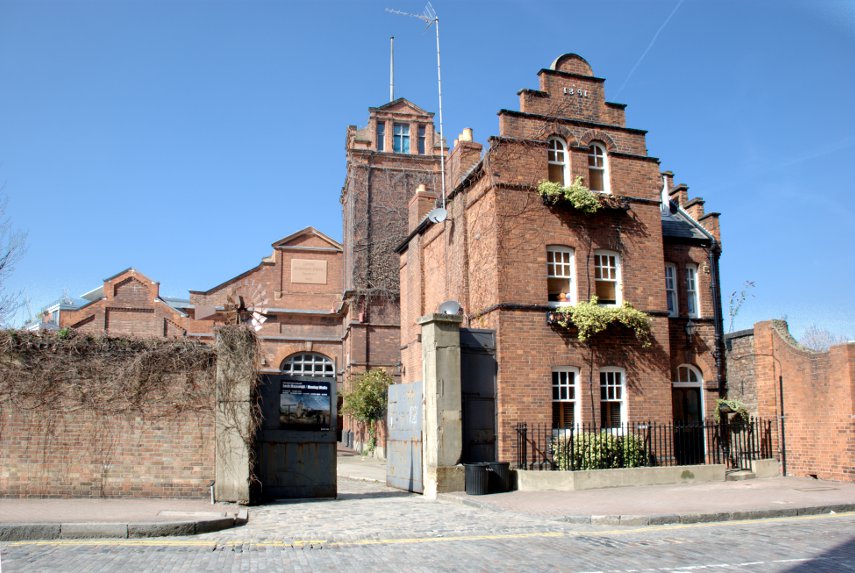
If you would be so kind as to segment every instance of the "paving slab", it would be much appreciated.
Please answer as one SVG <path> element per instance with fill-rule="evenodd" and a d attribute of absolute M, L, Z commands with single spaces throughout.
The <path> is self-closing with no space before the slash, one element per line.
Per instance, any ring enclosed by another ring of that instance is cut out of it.
<path fill-rule="evenodd" d="M 244 521 L 240 521 L 240 507 L 232 504 L 213 504 L 200 500 L 146 499 L 0 499 L 0 541 L 23 541 L 27 540 L 62 539 L 118 538 L 187 535 L 217 531 L 246 523 L 246 511 L 242 515 Z"/>
<path fill-rule="evenodd" d="M 338 447 L 337 464 L 337 473 L 338 477 L 359 481 L 363 481 L 384 484 L 386 483 L 386 465 L 385 461 L 366 455 L 362 455 L 354 450 L 344 447 L 340 443 Z"/>
<path fill-rule="evenodd" d="M 807 478 L 779 477 L 741 481 L 614 488 L 582 491 L 516 491 L 489 495 L 469 496 L 464 493 L 441 494 L 441 499 L 463 503 L 497 511 L 536 516 L 568 522 L 602 525 L 656 525 L 675 523 L 694 523 L 855 511 L 855 484 L 823 481 Z"/>

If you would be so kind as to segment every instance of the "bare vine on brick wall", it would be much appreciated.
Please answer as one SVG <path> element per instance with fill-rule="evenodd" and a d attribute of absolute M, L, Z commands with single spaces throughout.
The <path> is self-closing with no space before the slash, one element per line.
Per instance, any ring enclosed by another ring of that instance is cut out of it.
<path fill-rule="evenodd" d="M 262 421 L 262 415 L 258 392 L 259 379 L 258 366 L 261 361 L 261 346 L 257 335 L 253 329 L 243 326 L 217 328 L 217 355 L 222 370 L 217 378 L 217 394 L 220 398 L 217 405 L 223 415 L 217 420 L 222 430 L 236 433 L 245 445 L 249 460 L 249 483 L 260 484 L 256 472 L 256 463 L 255 442 L 258 429 Z M 244 402 L 249 399 L 249 409 L 247 418 L 244 408 Z M 243 383 L 249 384 L 248 388 L 239 389 Z M 230 459 L 227 455 L 220 458 L 224 460 Z M 218 447 L 226 445 L 218 443 Z"/>
<path fill-rule="evenodd" d="M 134 338 L 117 338 L 79 333 L 73 330 L 53 332 L 0 331 L 0 406 L 33 411 L 50 408 L 61 408 L 66 412 L 84 411 L 102 415 L 133 413 L 149 417 L 168 417 L 181 412 L 198 410 L 213 400 L 215 354 L 212 348 L 201 343 L 184 339 L 169 340 Z"/>
<path fill-rule="evenodd" d="M 437 174 L 429 171 L 415 171 L 406 165 L 403 159 L 396 164 L 391 158 L 384 158 L 385 163 L 381 169 L 370 161 L 364 165 L 354 165 L 349 175 L 348 185 L 351 197 L 350 201 L 356 203 L 349 217 L 349 235 L 352 239 L 353 273 L 353 285 L 354 296 L 360 304 L 379 299 L 396 303 L 400 295 L 399 268 L 399 258 L 394 249 L 406 238 L 408 223 L 408 201 L 419 183 L 425 183 L 426 178 L 431 181 L 430 187 L 436 190 Z"/>

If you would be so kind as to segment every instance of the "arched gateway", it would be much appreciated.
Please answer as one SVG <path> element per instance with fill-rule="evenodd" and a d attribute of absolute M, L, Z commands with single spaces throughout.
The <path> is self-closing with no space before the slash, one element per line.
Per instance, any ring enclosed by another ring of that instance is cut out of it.
<path fill-rule="evenodd" d="M 263 499 L 336 497 L 336 423 L 337 419 L 335 362 L 330 358 L 315 352 L 301 352 L 287 357 L 281 364 L 279 373 L 263 374 L 259 390 L 262 419 L 258 433 L 256 474 L 259 479 L 257 497 Z"/>

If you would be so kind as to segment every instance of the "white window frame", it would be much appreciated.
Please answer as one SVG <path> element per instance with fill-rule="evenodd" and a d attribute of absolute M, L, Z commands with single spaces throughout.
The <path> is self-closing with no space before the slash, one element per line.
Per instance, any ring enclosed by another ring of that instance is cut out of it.
<path fill-rule="evenodd" d="M 703 376 L 698 367 L 691 364 L 686 363 L 678 365 L 677 369 L 677 378 L 671 383 L 676 387 L 702 387 L 703 383 Z M 696 379 L 692 382 L 689 378 L 693 373 Z M 681 375 L 684 371 L 687 375 L 685 380 L 681 376 Z"/>
<path fill-rule="evenodd" d="M 622 274 L 620 254 L 616 252 L 607 250 L 594 250 L 594 292 L 597 292 L 596 286 L 598 281 L 609 282 L 615 282 L 615 303 L 606 303 L 600 302 L 600 306 L 620 306 L 622 303 Z M 612 268 L 611 266 L 603 267 L 597 263 L 599 257 L 614 257 L 614 271 L 615 277 L 612 279 L 597 278 L 597 271 L 603 268 Z"/>
<path fill-rule="evenodd" d="M 627 386 L 625 368 L 607 366 L 599 368 L 600 403 L 607 402 L 618 403 L 620 411 L 620 420 L 621 428 L 606 427 L 602 418 L 602 405 L 600 409 L 600 427 L 604 429 L 615 431 L 627 428 L 628 421 L 627 394 L 626 390 Z M 603 399 L 603 374 L 608 379 L 610 375 L 618 375 L 620 378 L 620 384 L 616 386 L 613 384 L 606 384 L 608 394 L 608 388 L 619 388 L 620 392 L 620 399 Z"/>
<path fill-rule="evenodd" d="M 669 316 L 674 317 L 678 316 L 679 314 L 678 279 L 678 274 L 676 265 L 672 263 L 665 263 L 665 277 L 666 303 L 670 305 L 669 312 Z"/>
<path fill-rule="evenodd" d="M 555 402 L 573 402 L 573 418 L 574 420 L 573 427 L 581 427 L 580 412 L 580 369 L 577 367 L 565 367 L 554 367 L 552 370 L 552 383 L 551 387 L 552 395 L 551 407 L 554 409 Z M 555 378 L 556 374 L 561 375 L 572 375 L 573 380 L 572 384 L 561 384 L 559 379 L 559 398 L 555 399 L 555 388 L 556 390 Z M 573 389 L 573 399 L 566 398 L 562 399 L 560 395 L 560 389 L 562 388 Z M 565 427 L 563 428 L 553 428 L 553 430 L 567 430 L 571 428 Z"/>
<path fill-rule="evenodd" d="M 393 144 L 392 149 L 393 153 L 408 154 L 412 152 L 410 132 L 410 124 L 402 122 L 393 122 Z M 400 140 L 400 148 L 396 143 Z M 406 147 L 404 144 L 406 140 Z"/>
<path fill-rule="evenodd" d="M 426 125 L 422 124 L 418 124 L 416 131 L 416 148 L 417 154 L 423 155 L 427 155 L 427 132 Z"/>
<path fill-rule="evenodd" d="M 569 155 L 566 143 L 560 137 L 551 137 L 548 139 L 547 152 L 547 163 L 550 165 L 558 165 L 562 167 L 562 175 L 563 181 L 561 182 L 562 186 L 569 186 L 571 182 L 570 178 Z M 564 158 L 559 160 L 559 154 Z M 554 153 L 555 159 L 551 158 Z M 547 172 L 547 179 L 549 174 Z"/>
<path fill-rule="evenodd" d="M 386 133 L 386 121 L 377 121 L 375 129 L 376 149 L 381 152 L 385 151 L 386 147 L 385 141 Z"/>
<path fill-rule="evenodd" d="M 300 377 L 309 377 L 335 379 L 335 365 L 332 359 L 319 353 L 311 352 L 300 352 L 290 356 L 283 360 L 280 366 L 280 370 L 283 374 Z"/>
<path fill-rule="evenodd" d="M 588 186 L 593 191 L 611 194 L 610 183 L 610 174 L 608 156 L 605 146 L 599 142 L 595 141 L 590 143 L 587 156 L 588 168 Z M 595 190 L 591 188 L 591 179 L 590 174 L 592 169 L 602 171 L 603 186 L 603 190 Z M 598 159 L 602 159 L 602 166 L 591 166 L 591 157 L 596 165 Z"/>
<path fill-rule="evenodd" d="M 575 267 L 575 251 L 573 248 L 559 245 L 547 245 L 547 295 L 549 295 L 549 290 L 548 283 L 549 279 L 566 279 L 569 283 L 569 287 L 565 292 L 567 301 L 548 301 L 549 306 L 554 307 L 565 305 L 575 305 L 577 301 L 576 272 Z M 556 262 L 553 254 L 553 261 L 550 263 L 550 253 L 556 254 L 559 253 L 563 256 L 567 256 L 570 260 L 566 262 Z M 566 270 L 568 274 L 554 274 L 560 270 Z"/>
<path fill-rule="evenodd" d="M 698 282 L 698 266 L 694 264 L 688 264 L 685 268 L 685 282 L 687 305 L 687 315 L 692 318 L 698 318 L 700 315 L 700 304 Z"/>
<path fill-rule="evenodd" d="M 700 410 L 700 424 L 704 423 L 706 410 L 703 386 L 703 375 L 699 368 L 691 364 L 686 363 L 678 365 L 676 379 L 672 381 L 673 388 L 698 388 L 699 392 L 700 402 L 699 406 Z M 696 376 L 696 381 L 684 380 L 681 379 L 681 369 L 688 373 L 692 373 Z M 707 436 L 704 434 L 704 451 L 706 451 L 706 442 Z"/>

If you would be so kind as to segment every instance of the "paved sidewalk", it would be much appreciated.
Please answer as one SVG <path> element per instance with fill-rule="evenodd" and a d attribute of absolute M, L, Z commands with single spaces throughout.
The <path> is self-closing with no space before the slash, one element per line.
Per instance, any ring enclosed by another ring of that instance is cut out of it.
<path fill-rule="evenodd" d="M 519 492 L 474 496 L 459 492 L 439 495 L 440 501 L 461 503 L 489 510 L 582 524 L 605 525 L 649 525 L 721 521 L 855 511 L 855 484 L 821 481 L 808 478 L 772 478 L 730 482 L 613 488 L 567 492 L 548 491 L 536 492 Z M 339 445 L 338 458 L 338 477 L 385 484 L 385 462 L 359 454 Z"/>
<path fill-rule="evenodd" d="M 337 468 L 337 477 L 384 484 L 386 483 L 386 462 L 375 458 L 361 455 L 353 449 L 347 448 L 340 444 L 338 445 Z"/>
<path fill-rule="evenodd" d="M 674 523 L 689 523 L 761 518 L 855 511 L 855 484 L 814 480 L 809 478 L 778 477 L 743 481 L 613 488 L 567 492 L 547 491 L 516 491 L 498 494 L 471 496 L 464 493 L 441 494 L 441 499 L 472 505 L 486 509 L 576 523 L 587 523 L 595 525 L 654 525 Z"/>
<path fill-rule="evenodd" d="M 0 541 L 35 539 L 96 538 L 104 537 L 121 538 L 150 537 L 178 535 L 188 535 L 221 530 L 246 522 L 246 510 L 234 504 L 213 504 L 200 500 L 150 499 L 25 499 L 0 499 Z"/>
<path fill-rule="evenodd" d="M 616 488 L 569 492 L 513 492 L 473 497 L 461 492 L 440 495 L 440 502 L 463 504 L 509 516 L 526 516 L 526 521 L 541 520 L 596 525 L 654 525 L 670 523 L 687 523 L 855 511 L 855 484 L 823 481 L 801 478 L 773 478 L 736 482 Z M 274 504 L 246 509 L 232 504 L 211 504 L 203 500 L 136 499 L 0 499 L 0 541 L 104 537 L 124 538 L 195 534 L 220 530 L 244 523 L 248 515 L 261 515 L 278 506 Z M 405 504 L 431 502 L 385 487 L 386 469 L 382 461 L 339 447 L 337 470 L 342 494 L 339 500 L 317 500 L 318 504 L 335 504 L 343 499 L 399 499 Z M 284 526 L 277 521 L 269 525 L 275 529 Z M 355 486 L 359 492 L 348 493 Z"/>

